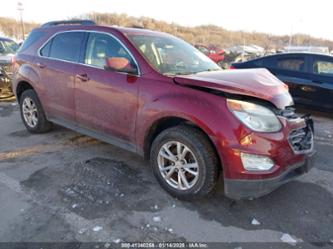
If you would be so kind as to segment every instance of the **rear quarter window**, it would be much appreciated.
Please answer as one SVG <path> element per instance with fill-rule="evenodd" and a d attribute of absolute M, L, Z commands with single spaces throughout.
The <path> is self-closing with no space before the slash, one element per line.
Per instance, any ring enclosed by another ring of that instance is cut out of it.
<path fill-rule="evenodd" d="M 50 50 L 52 42 L 53 41 L 49 41 L 46 45 L 44 45 L 42 49 L 40 51 L 40 55 L 45 57 L 49 57 Z"/>

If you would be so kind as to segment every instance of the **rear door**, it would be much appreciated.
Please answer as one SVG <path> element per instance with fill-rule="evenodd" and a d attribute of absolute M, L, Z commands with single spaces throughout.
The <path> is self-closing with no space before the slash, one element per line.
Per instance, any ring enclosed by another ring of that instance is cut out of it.
<path fill-rule="evenodd" d="M 309 76 L 311 80 L 313 85 L 315 85 L 314 99 L 320 107 L 327 110 L 333 110 L 333 57 L 331 58 L 327 56 L 312 56 L 310 60 L 310 72 L 311 72 Z"/>
<path fill-rule="evenodd" d="M 75 75 L 74 73 L 76 65 L 79 61 L 81 49 L 83 45 L 84 39 L 86 34 L 84 32 L 72 31 L 66 32 L 58 33 L 45 44 L 39 51 L 40 55 L 36 60 L 36 67 L 38 67 L 39 77 L 41 82 L 40 86 L 44 88 L 45 100 L 43 104 L 50 119 L 54 118 L 63 121 L 75 122 L 74 93 L 74 81 Z"/>

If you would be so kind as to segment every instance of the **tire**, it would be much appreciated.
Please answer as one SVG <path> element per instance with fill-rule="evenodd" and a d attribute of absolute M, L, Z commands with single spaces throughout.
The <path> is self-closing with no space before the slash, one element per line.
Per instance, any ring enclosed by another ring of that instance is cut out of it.
<path fill-rule="evenodd" d="M 22 120 L 26 128 L 29 132 L 36 133 L 44 133 L 50 131 L 52 128 L 52 123 L 47 120 L 43 108 L 37 95 L 35 91 L 31 89 L 30 89 L 23 92 L 20 98 L 20 111 Z M 29 105 L 30 102 L 30 107 Z"/>
<path fill-rule="evenodd" d="M 151 147 L 150 158 L 150 162 L 154 174 L 161 186 L 169 193 L 173 196 L 185 200 L 190 200 L 206 196 L 214 189 L 219 175 L 219 168 L 217 155 L 213 146 L 205 134 L 197 128 L 189 126 L 182 125 L 167 129 L 160 133 L 155 139 Z M 177 156 L 176 160 L 170 157 L 171 154 Z M 188 184 L 186 185 L 184 179 L 184 175 Z M 183 153 L 177 153 L 179 145 L 179 151 Z M 191 169 L 187 167 L 194 165 Z"/>

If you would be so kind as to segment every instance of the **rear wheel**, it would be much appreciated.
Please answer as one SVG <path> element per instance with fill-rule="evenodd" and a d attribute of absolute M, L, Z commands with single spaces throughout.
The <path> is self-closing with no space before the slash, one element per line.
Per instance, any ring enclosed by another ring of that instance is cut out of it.
<path fill-rule="evenodd" d="M 150 159 L 154 174 L 162 187 L 173 196 L 182 199 L 192 199 L 198 197 L 204 196 L 211 192 L 216 184 L 219 172 L 218 161 L 214 148 L 204 133 L 195 127 L 187 126 L 177 126 L 166 130 L 157 136 L 152 145 Z"/>
<path fill-rule="evenodd" d="M 52 123 L 47 120 L 44 111 L 37 95 L 35 91 L 31 89 L 30 89 L 23 92 L 20 98 L 20 107 L 21 117 L 25 126 L 26 127 L 28 131 L 35 133 L 44 133 L 48 131 L 52 128 Z"/>

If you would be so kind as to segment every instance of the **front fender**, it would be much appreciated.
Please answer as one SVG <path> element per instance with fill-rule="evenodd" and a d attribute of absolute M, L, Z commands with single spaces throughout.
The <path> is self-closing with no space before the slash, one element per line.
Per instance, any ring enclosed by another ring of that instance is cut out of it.
<path fill-rule="evenodd" d="M 239 125 L 226 106 L 226 100 L 224 97 L 213 95 L 209 93 L 186 87 L 169 84 L 172 86 L 164 86 L 158 89 L 151 86 L 150 91 L 159 91 L 159 94 L 155 95 L 153 99 L 145 95 L 140 95 L 136 129 L 136 139 L 138 148 L 144 151 L 145 139 L 151 128 L 158 121 L 165 118 L 180 118 L 189 121 L 197 126 L 207 134 L 217 150 L 224 144 L 230 141 L 230 137 L 236 138 L 233 128 L 238 127 Z M 222 163 L 222 156 L 218 150 L 218 152 Z"/>
<path fill-rule="evenodd" d="M 172 117 L 176 118 L 180 118 L 191 122 L 196 125 L 203 130 L 204 130 L 207 135 L 211 136 L 215 135 L 213 129 L 207 121 L 207 117 L 212 113 L 218 113 L 218 107 L 214 106 L 204 100 L 200 101 L 193 96 L 177 94 L 163 96 L 153 101 L 148 103 L 144 103 L 140 109 L 138 115 L 138 122 L 139 128 L 146 130 L 159 120 Z M 141 130 L 137 133 L 142 134 Z M 145 134 L 148 132 L 144 132 Z"/>

